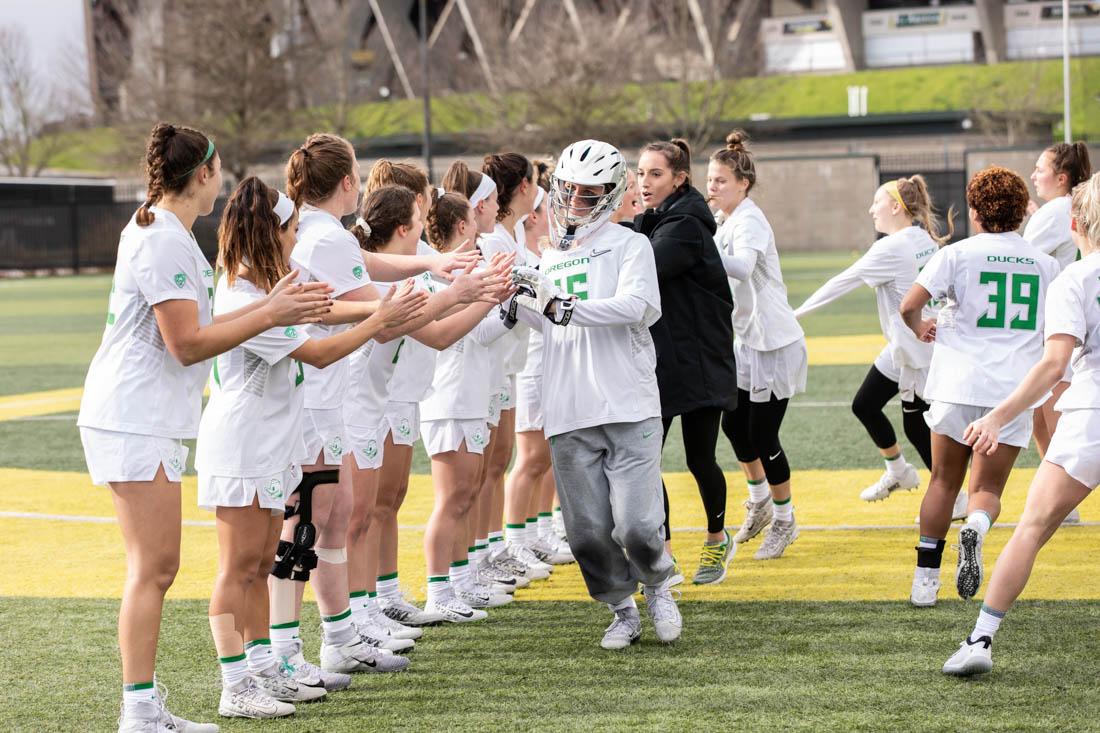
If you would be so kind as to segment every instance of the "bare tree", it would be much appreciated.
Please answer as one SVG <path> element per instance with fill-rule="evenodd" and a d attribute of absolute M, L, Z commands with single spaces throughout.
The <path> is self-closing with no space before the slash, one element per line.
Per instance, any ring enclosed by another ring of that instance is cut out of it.
<path fill-rule="evenodd" d="M 1061 109 L 1061 87 L 1043 83 L 1043 68 L 1039 62 L 1031 62 L 1013 75 L 1011 93 L 1006 95 L 1004 88 L 992 85 L 983 77 L 974 76 L 968 98 L 974 101 L 974 108 L 971 113 L 974 121 L 982 133 L 1007 145 L 1016 145 L 1048 138 L 1053 110 Z"/>
<path fill-rule="evenodd" d="M 56 155 L 72 143 L 62 134 L 69 123 L 82 96 L 77 89 L 64 90 L 57 79 L 45 79 L 34 67 L 26 34 L 17 27 L 0 27 L 0 161 L 10 174 L 22 176 L 39 176 Z"/>

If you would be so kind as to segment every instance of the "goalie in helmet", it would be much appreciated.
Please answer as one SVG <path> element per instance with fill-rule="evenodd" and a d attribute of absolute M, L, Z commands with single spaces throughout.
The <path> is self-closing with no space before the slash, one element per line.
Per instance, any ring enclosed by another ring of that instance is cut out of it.
<path fill-rule="evenodd" d="M 667 643 L 679 638 L 682 620 L 668 585 L 674 563 L 664 548 L 664 515 L 660 469 L 662 425 L 655 352 L 648 328 L 662 316 L 653 249 L 646 237 L 609 221 L 626 190 L 626 163 L 617 149 L 601 141 L 583 140 L 564 149 L 552 177 L 550 199 L 550 239 L 543 248 L 539 267 L 515 267 L 513 279 L 519 290 L 507 314 L 540 329 L 544 337 L 543 394 L 545 433 L 550 439 L 556 481 L 570 543 L 592 598 L 606 603 L 615 615 L 600 644 L 607 650 L 627 647 L 641 636 L 641 620 L 633 597 L 641 584 L 658 639 Z"/>

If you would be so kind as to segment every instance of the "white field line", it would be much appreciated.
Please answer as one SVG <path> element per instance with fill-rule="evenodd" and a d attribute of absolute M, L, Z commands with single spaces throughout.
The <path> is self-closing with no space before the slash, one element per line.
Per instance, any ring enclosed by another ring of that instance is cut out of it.
<path fill-rule="evenodd" d="M 108 516 L 96 516 L 53 514 L 26 512 L 0 512 L 0 519 L 22 519 L 79 523 L 108 524 L 117 523 L 117 518 Z M 911 524 L 875 525 L 799 525 L 799 531 L 870 531 L 893 530 L 912 530 L 916 523 Z M 183 526 L 206 527 L 214 527 L 216 522 L 209 520 L 183 520 Z M 673 528 L 673 532 L 705 533 L 706 527 L 681 527 Z M 399 525 L 399 530 L 414 531 L 424 531 L 426 525 Z M 1100 521 L 1089 521 L 1066 526 L 1095 527 L 1100 526 Z M 1017 526 L 1015 522 L 996 523 L 996 527 L 1011 528 Z"/>

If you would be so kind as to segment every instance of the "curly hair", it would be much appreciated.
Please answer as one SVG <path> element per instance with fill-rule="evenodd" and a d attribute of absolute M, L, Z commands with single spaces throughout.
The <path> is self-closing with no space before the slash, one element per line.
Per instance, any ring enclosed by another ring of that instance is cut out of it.
<path fill-rule="evenodd" d="M 147 198 L 135 214 L 138 225 L 147 226 L 153 223 L 155 216 L 151 209 L 165 194 L 179 193 L 185 190 L 193 174 L 203 165 L 213 171 L 215 153 L 208 160 L 206 156 L 211 142 L 208 136 L 196 129 L 159 122 L 153 128 L 147 142 L 144 168 L 147 180 Z"/>
<path fill-rule="evenodd" d="M 399 226 L 410 226 L 417 215 L 415 195 L 405 187 L 390 184 L 372 192 L 365 198 L 360 210 L 360 217 L 368 224 L 369 232 L 357 223 L 350 230 L 356 237 L 363 249 L 369 252 L 375 252 L 391 240 Z"/>
<path fill-rule="evenodd" d="M 293 151 L 289 157 L 285 172 L 287 194 L 299 208 L 303 202 L 314 204 L 327 199 L 334 191 L 344 177 L 352 175 L 355 157 L 351 143 L 339 136 L 326 133 L 316 133 L 309 136 L 303 145 Z"/>
<path fill-rule="evenodd" d="M 489 176 L 497 185 L 499 210 L 497 214 L 497 221 L 502 221 L 512 213 L 510 207 L 514 196 L 523 182 L 532 180 L 534 171 L 532 164 L 525 156 L 512 152 L 485 155 L 481 171 Z"/>
<path fill-rule="evenodd" d="M 218 266 L 225 271 L 229 284 L 233 283 L 240 265 L 247 261 L 256 286 L 269 292 L 280 279 L 291 271 L 283 256 L 280 233 L 285 233 L 294 219 L 293 215 L 281 226 L 274 208 L 278 200 L 278 193 L 253 175 L 241 181 L 231 195 L 224 208 L 218 230 Z"/>
<path fill-rule="evenodd" d="M 995 233 L 1012 232 L 1017 230 L 1025 217 L 1029 200 L 1029 191 L 1023 179 L 1015 172 L 999 166 L 991 166 L 976 173 L 967 185 L 966 198 L 968 206 L 975 212 L 977 219 L 986 232 Z"/>
<path fill-rule="evenodd" d="M 438 251 L 444 252 L 448 242 L 453 235 L 458 224 L 469 216 L 470 208 L 469 201 L 460 194 L 448 192 L 434 201 L 427 215 L 426 222 L 426 231 L 429 244 Z"/>

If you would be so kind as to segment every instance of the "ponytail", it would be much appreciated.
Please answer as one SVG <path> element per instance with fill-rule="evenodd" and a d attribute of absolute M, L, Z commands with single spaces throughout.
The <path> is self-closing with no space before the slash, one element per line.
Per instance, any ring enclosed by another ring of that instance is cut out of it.
<path fill-rule="evenodd" d="M 360 210 L 360 215 L 350 231 L 359 242 L 361 248 L 369 252 L 376 252 L 390 241 L 400 226 L 411 226 L 417 213 L 415 195 L 403 186 L 389 185 L 371 192 L 364 201 Z"/>
<path fill-rule="evenodd" d="M 459 193 L 448 192 L 435 198 L 426 218 L 426 231 L 429 244 L 435 249 L 441 252 L 446 252 L 448 243 L 454 235 L 458 224 L 469 216 L 470 207 L 468 200 Z"/>
<path fill-rule="evenodd" d="M 643 147 L 641 152 L 656 152 L 661 154 L 666 160 L 673 174 L 683 172 L 686 176 L 684 183 L 678 190 L 691 186 L 691 151 L 689 143 L 681 138 L 676 138 L 670 141 L 651 142 Z"/>
<path fill-rule="evenodd" d="M 919 173 L 907 178 L 903 177 L 896 180 L 897 189 L 903 204 L 913 219 L 919 222 L 933 240 L 941 246 L 947 243 L 954 234 L 954 227 L 953 220 L 955 213 L 954 207 L 949 207 L 947 218 L 947 232 L 940 234 L 940 220 L 935 212 L 925 179 Z"/>
<path fill-rule="evenodd" d="M 386 159 L 380 159 L 372 166 L 367 178 L 365 192 L 368 194 L 387 185 L 398 185 L 408 189 L 417 195 L 423 195 L 430 184 L 426 172 L 415 165 L 405 162 L 395 163 Z"/>
<path fill-rule="evenodd" d="M 270 291 L 280 279 L 289 273 L 290 269 L 283 256 L 280 233 L 285 232 L 294 215 L 283 225 L 275 209 L 279 194 L 255 176 L 249 176 L 240 182 L 227 201 L 218 230 L 218 267 L 225 271 L 228 283 L 232 285 L 242 264 L 247 263 L 255 285 L 262 290 Z"/>
<path fill-rule="evenodd" d="M 316 204 L 330 197 L 344 177 L 352 175 L 354 168 L 354 152 L 350 143 L 342 137 L 325 133 L 316 133 L 309 136 L 304 144 L 290 154 L 286 168 L 286 192 L 298 208 L 304 203 Z"/>
<path fill-rule="evenodd" d="M 442 180 L 442 187 L 449 192 L 456 192 L 469 199 L 477 190 L 483 177 L 482 173 L 470 170 L 464 162 L 459 160 L 452 163 L 446 172 Z"/>
<path fill-rule="evenodd" d="M 1079 184 L 1088 180 L 1092 172 L 1088 150 L 1086 144 L 1080 141 L 1073 143 L 1059 143 L 1047 148 L 1045 152 L 1051 155 L 1052 168 L 1056 174 L 1065 174 L 1067 178 L 1067 187 L 1071 191 Z"/>

